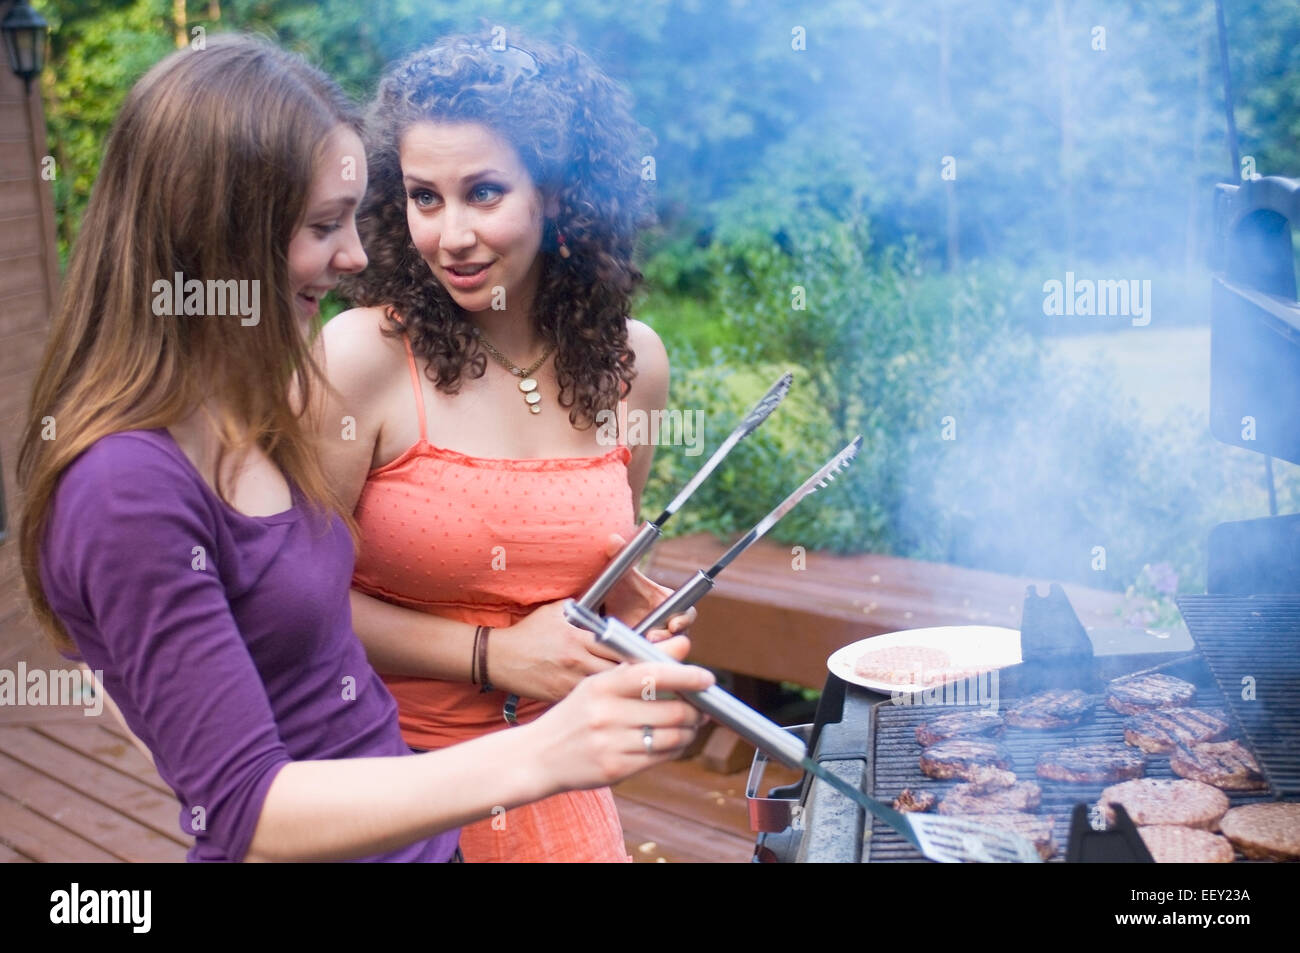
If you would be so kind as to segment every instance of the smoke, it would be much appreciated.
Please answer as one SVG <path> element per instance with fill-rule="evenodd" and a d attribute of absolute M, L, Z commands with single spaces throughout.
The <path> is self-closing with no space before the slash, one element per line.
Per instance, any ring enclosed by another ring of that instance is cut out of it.
<path fill-rule="evenodd" d="M 1213 185 L 1230 174 L 1211 4 L 1190 1 L 1138 7 L 1125 3 L 1010 0 L 976 5 L 887 2 L 850 17 L 839 3 L 807 27 L 807 50 L 793 53 L 787 107 L 794 132 L 756 156 L 741 204 L 773 223 L 781 243 L 802 227 L 808 206 L 847 218 L 865 207 L 876 249 L 919 236 L 924 270 L 958 275 L 1002 262 L 1013 270 L 993 296 L 1010 311 L 1009 329 L 984 321 L 955 299 L 925 316 L 938 333 L 955 322 L 990 336 L 953 344 L 912 373 L 933 376 L 872 393 L 879 402 L 851 422 L 920 417 L 886 438 L 903 469 L 891 486 L 861 485 L 858 500 L 889 498 L 893 507 L 893 547 L 905 555 L 1122 589 L 1149 563 L 1170 562 L 1190 586 L 1204 578 L 1205 538 L 1215 522 L 1262 513 L 1261 459 L 1218 445 L 1207 436 L 1209 269 Z M 880 375 L 897 370 L 867 342 L 863 349 L 837 355 L 844 381 L 865 361 Z M 1099 360 L 1083 359 L 1061 339 L 1082 335 L 1095 340 Z"/>

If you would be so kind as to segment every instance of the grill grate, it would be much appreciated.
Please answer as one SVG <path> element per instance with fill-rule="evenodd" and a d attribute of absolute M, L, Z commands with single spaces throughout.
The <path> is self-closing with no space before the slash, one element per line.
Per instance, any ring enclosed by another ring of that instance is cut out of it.
<path fill-rule="evenodd" d="M 1243 737 L 1282 799 L 1300 798 L 1300 668 L 1300 595 L 1260 595 L 1246 596 L 1198 595 L 1181 597 L 1177 602 L 1190 632 L 1206 660 L 1230 708 L 1244 730 Z M 1243 678 L 1254 680 L 1254 700 L 1244 698 Z"/>
<path fill-rule="evenodd" d="M 1008 727 L 1000 741 L 1011 754 L 1017 780 L 1037 782 L 1042 789 L 1042 804 L 1032 813 L 1054 816 L 1053 839 L 1056 849 L 1053 861 L 1063 861 L 1068 842 L 1071 813 L 1076 803 L 1095 805 L 1107 783 L 1071 783 L 1040 779 L 1034 773 L 1038 755 L 1053 748 L 1101 742 L 1123 743 L 1123 722 L 1127 719 L 1105 706 L 1103 693 L 1096 704 L 1093 715 L 1076 728 L 1041 731 Z M 896 706 L 886 702 L 876 706 L 873 795 L 889 803 L 905 787 L 932 791 L 941 798 L 961 779 L 941 781 L 929 778 L 920 771 L 919 760 L 922 749 L 915 739 L 915 726 L 937 714 L 962 710 L 979 710 L 975 707 Z M 924 860 L 921 854 L 896 833 L 876 820 L 863 859 L 877 862 Z M 1176 778 L 1169 766 L 1169 755 L 1149 754 L 1145 777 Z M 1224 708 L 1222 696 L 1213 688 L 1200 688 L 1196 705 L 1205 708 Z M 1271 798 L 1267 793 L 1226 793 L 1233 807 Z M 1235 737 L 1244 738 L 1240 725 L 1233 724 Z"/>

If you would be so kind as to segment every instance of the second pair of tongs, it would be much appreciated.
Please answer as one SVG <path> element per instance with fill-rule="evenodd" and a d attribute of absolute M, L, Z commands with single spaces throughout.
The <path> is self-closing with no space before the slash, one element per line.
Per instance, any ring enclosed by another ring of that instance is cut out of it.
<path fill-rule="evenodd" d="M 664 525 L 742 439 L 757 429 L 787 395 L 792 382 L 792 375 L 788 373 L 781 377 L 755 405 L 691 480 L 654 521 L 644 523 L 636 535 L 630 540 L 577 602 L 583 608 L 595 610 L 622 576 L 638 563 L 659 537 Z"/>
<path fill-rule="evenodd" d="M 692 578 L 637 624 L 634 631 L 642 636 L 672 616 L 686 611 L 712 590 L 717 575 L 786 515 L 804 498 L 835 479 L 837 473 L 847 469 L 859 451 L 863 438 L 859 434 L 855 439 L 832 458 L 739 540 L 708 570 L 699 570 Z"/>

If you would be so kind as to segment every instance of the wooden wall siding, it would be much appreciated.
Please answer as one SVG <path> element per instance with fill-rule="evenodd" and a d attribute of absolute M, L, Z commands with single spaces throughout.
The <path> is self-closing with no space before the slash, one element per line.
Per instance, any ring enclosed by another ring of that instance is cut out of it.
<path fill-rule="evenodd" d="M 31 662 L 47 658 L 49 653 L 27 618 L 20 584 L 16 548 L 16 496 L 15 469 L 18 441 L 34 377 L 45 343 L 48 325 L 59 282 L 51 182 L 41 179 L 41 160 L 49 152 L 38 82 L 27 92 L 22 81 L 11 72 L 6 55 L 0 51 L 0 459 L 10 536 L 0 544 L 0 667 L 11 667 L 19 658 Z M 0 19 L 9 11 L 13 0 L 0 0 Z"/>

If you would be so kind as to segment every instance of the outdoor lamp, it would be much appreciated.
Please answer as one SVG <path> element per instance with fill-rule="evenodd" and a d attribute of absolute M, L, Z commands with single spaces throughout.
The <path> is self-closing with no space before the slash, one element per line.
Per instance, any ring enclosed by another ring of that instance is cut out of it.
<path fill-rule="evenodd" d="M 24 80 L 25 88 L 29 93 L 32 80 L 40 74 L 44 64 L 45 42 L 48 25 L 46 21 L 27 4 L 26 0 L 20 0 L 11 9 L 0 24 L 10 64 L 14 72 Z"/>

